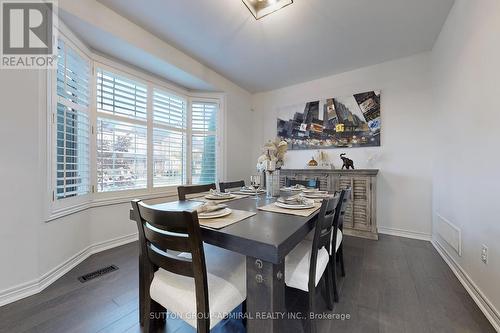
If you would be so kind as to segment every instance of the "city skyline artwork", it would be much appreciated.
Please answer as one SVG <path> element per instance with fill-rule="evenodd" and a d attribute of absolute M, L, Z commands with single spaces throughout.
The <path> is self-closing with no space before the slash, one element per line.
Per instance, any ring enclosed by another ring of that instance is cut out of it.
<path fill-rule="evenodd" d="M 278 112 L 277 127 L 277 135 L 288 143 L 289 149 L 295 150 L 362 147 L 380 146 L 381 122 L 380 91 L 369 91 L 362 93 L 354 94 L 349 96 L 329 98 L 280 108 Z"/>

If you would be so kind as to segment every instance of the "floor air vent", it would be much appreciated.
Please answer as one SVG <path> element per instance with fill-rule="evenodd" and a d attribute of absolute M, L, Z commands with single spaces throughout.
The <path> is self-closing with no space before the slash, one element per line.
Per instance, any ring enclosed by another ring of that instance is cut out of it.
<path fill-rule="evenodd" d="M 79 281 L 83 283 L 87 282 L 94 279 L 102 276 L 108 273 L 118 270 L 118 267 L 114 265 L 109 266 L 90 273 L 84 275 L 78 278 Z"/>

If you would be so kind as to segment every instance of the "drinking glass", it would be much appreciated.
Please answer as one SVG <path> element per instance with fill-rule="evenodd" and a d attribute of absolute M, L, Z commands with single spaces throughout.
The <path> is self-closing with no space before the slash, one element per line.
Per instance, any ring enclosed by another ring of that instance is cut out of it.
<path fill-rule="evenodd" d="M 261 186 L 261 175 L 252 175 L 250 178 L 251 186 L 254 188 L 255 192 L 255 199 L 258 199 L 258 190 Z"/>

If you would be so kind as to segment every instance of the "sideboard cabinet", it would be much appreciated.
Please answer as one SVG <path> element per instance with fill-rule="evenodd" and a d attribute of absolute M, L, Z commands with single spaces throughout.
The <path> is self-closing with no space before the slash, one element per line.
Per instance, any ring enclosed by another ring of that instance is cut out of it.
<path fill-rule="evenodd" d="M 351 200 L 346 212 L 344 220 L 344 233 L 348 235 L 361 237 L 378 240 L 376 213 L 376 182 L 378 170 L 374 169 L 346 170 L 312 169 L 282 169 L 280 173 L 280 182 L 284 186 L 286 177 L 299 180 L 314 179 L 319 179 L 320 183 L 320 189 L 332 192 L 347 188 L 348 187 L 352 188 L 351 196 Z"/>

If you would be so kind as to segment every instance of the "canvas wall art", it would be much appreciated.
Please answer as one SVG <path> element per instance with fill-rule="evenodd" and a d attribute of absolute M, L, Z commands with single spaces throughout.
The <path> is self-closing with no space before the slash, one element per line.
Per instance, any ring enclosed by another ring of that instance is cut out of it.
<path fill-rule="evenodd" d="M 381 124 L 380 91 L 371 91 L 343 97 L 336 97 L 284 107 L 278 109 L 277 131 L 278 136 L 287 141 L 289 148 L 293 150 L 306 149 L 320 149 L 380 146 Z"/>

